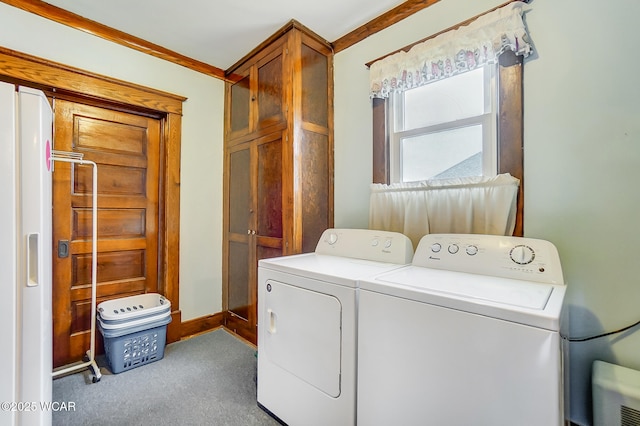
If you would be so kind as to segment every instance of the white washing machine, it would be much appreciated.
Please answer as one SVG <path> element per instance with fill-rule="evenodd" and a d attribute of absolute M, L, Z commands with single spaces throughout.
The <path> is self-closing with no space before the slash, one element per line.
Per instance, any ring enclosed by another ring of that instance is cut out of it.
<path fill-rule="evenodd" d="M 329 229 L 323 233 L 314 253 L 296 255 L 260 260 L 258 268 L 258 374 L 257 399 L 259 404 L 277 418 L 290 426 L 354 425 L 356 421 L 357 284 L 359 279 L 393 270 L 410 263 L 413 256 L 413 248 L 409 239 L 399 233 L 354 229 Z"/>
<path fill-rule="evenodd" d="M 483 426 L 517 425 L 548 426 L 563 424 L 563 390 L 561 340 L 559 333 L 560 319 L 565 289 L 557 248 L 547 241 L 526 238 L 474 235 L 432 234 L 422 238 L 417 248 L 412 265 L 360 281 L 358 332 L 358 403 L 357 416 L 359 425 L 465 425 Z"/>

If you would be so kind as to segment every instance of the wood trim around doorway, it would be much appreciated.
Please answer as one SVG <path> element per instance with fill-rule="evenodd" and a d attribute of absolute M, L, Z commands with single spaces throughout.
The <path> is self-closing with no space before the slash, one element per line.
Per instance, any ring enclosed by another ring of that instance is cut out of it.
<path fill-rule="evenodd" d="M 172 321 L 167 328 L 167 343 L 180 340 L 182 335 L 181 326 L 181 313 L 179 302 L 179 267 L 180 213 L 180 169 L 182 104 L 187 98 L 96 74 L 0 47 L 0 80 L 26 85 L 43 90 L 50 97 L 70 97 L 113 108 L 160 116 L 164 124 L 161 139 L 161 166 L 160 215 L 158 235 L 159 251 L 158 291 L 170 300 L 172 305 Z"/>

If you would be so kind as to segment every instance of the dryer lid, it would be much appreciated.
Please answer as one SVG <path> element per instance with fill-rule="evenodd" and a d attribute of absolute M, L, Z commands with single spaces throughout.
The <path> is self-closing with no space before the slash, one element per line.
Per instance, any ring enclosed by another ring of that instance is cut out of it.
<path fill-rule="evenodd" d="M 302 276 L 322 281 L 355 288 L 359 279 L 385 273 L 398 268 L 402 266 L 392 263 L 385 263 L 353 258 L 325 255 L 313 253 L 294 255 L 259 260 L 259 271 L 266 269 L 273 270 L 293 275 Z"/>

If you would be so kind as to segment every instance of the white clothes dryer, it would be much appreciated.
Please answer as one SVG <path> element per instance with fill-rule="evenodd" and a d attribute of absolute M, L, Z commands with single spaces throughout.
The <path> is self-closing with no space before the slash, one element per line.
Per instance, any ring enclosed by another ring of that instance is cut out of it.
<path fill-rule="evenodd" d="M 292 426 L 354 425 L 356 421 L 357 284 L 359 279 L 391 271 L 411 262 L 413 250 L 410 240 L 400 233 L 355 229 L 328 229 L 322 234 L 314 253 L 287 256 L 260 260 L 258 268 L 258 352 L 257 399 L 259 405 L 281 421 Z"/>
<path fill-rule="evenodd" d="M 412 265 L 360 281 L 358 341 L 358 425 L 476 425 L 480 426 L 521 425 L 563 425 L 563 386 L 561 342 L 559 330 L 565 287 L 557 249 L 550 242 L 527 238 L 474 235 L 431 234 L 422 238 L 417 248 Z"/>

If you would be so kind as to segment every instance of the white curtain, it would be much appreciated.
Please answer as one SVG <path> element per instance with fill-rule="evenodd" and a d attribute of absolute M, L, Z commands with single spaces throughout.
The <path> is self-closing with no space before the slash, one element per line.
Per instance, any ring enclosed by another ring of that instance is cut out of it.
<path fill-rule="evenodd" d="M 371 184 L 369 228 L 374 229 L 399 232 L 408 236 L 416 247 L 421 237 L 430 233 L 462 233 L 504 235 L 512 235 L 515 225 L 519 180 L 508 174 L 503 174 L 489 178 L 467 178 L 392 184 Z"/>

